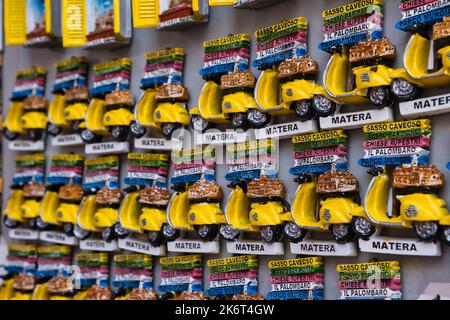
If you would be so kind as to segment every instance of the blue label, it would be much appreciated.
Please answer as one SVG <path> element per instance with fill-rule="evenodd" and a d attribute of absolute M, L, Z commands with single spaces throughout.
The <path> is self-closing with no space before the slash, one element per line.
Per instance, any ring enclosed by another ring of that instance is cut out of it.
<path fill-rule="evenodd" d="M 290 167 L 289 172 L 290 174 L 295 175 L 309 174 L 316 173 L 318 174 L 327 172 L 331 170 L 332 169 L 332 165 L 331 163 L 329 164 L 312 165 L 298 166 Z M 347 171 L 347 162 L 342 162 L 344 163 L 336 163 L 336 169 L 343 172 Z"/>
<path fill-rule="evenodd" d="M 165 292 L 169 292 L 171 291 L 176 292 L 180 292 L 187 291 L 189 288 L 189 284 L 178 284 L 174 285 L 158 285 L 157 287 L 157 291 Z"/>
<path fill-rule="evenodd" d="M 68 184 L 72 181 L 73 184 L 80 185 L 82 181 L 82 178 L 79 176 L 70 178 L 64 177 L 47 177 L 47 184 Z"/>
<path fill-rule="evenodd" d="M 367 33 L 363 33 L 361 34 L 357 34 L 333 40 L 323 42 L 319 44 L 318 48 L 325 51 L 330 51 L 333 47 L 340 46 L 348 45 L 349 46 L 359 43 L 359 42 L 367 40 Z M 375 39 L 379 39 L 383 37 L 382 31 L 378 30 L 370 32 L 371 38 Z"/>
<path fill-rule="evenodd" d="M 42 176 L 34 176 L 32 177 L 16 177 L 12 179 L 12 183 L 15 184 L 24 184 L 32 182 L 40 183 L 44 183 L 44 177 Z"/>
<path fill-rule="evenodd" d="M 13 91 L 12 95 L 12 99 L 24 99 L 33 94 L 33 92 L 35 96 L 44 96 L 44 89 L 40 88 L 35 88 L 37 89 L 31 89 L 20 91 Z"/>
<path fill-rule="evenodd" d="M 202 174 L 191 174 L 193 175 L 188 175 L 170 178 L 170 180 L 171 184 L 176 185 L 174 184 L 189 183 L 194 183 L 202 178 Z M 215 181 L 215 176 L 211 174 L 204 174 L 203 176 L 206 181 Z"/>
<path fill-rule="evenodd" d="M 155 180 L 151 179 L 137 178 L 125 178 L 124 181 L 124 183 L 128 185 L 141 186 L 153 186 Z M 161 181 L 156 181 L 156 187 L 162 188 L 166 188 L 166 183 L 165 183 Z"/>
<path fill-rule="evenodd" d="M 84 183 L 82 184 L 82 188 L 85 190 L 95 189 L 99 189 L 103 188 L 106 184 L 106 182 L 104 181 L 98 181 L 100 182 L 90 183 Z M 112 188 L 116 189 L 119 188 L 118 182 L 116 181 L 109 181 L 109 187 Z"/>
<path fill-rule="evenodd" d="M 160 77 L 155 77 L 145 78 L 141 79 L 141 86 L 144 88 L 151 87 L 157 85 L 159 85 L 170 82 L 169 81 L 169 77 L 167 76 L 164 76 Z M 177 75 L 171 78 L 171 83 L 181 83 L 182 81 L 181 77 Z"/>
<path fill-rule="evenodd" d="M 118 85 L 114 83 L 106 85 L 104 85 L 100 86 L 90 89 L 90 94 L 93 95 L 102 95 L 110 93 L 116 90 L 125 90 L 129 89 L 129 84 L 125 84 L 121 83 Z"/>
<path fill-rule="evenodd" d="M 357 163 L 361 166 L 366 167 L 378 166 L 385 165 L 393 165 L 397 166 L 405 164 L 411 164 L 413 160 L 413 155 L 407 155 L 405 156 L 375 157 L 367 158 L 363 158 L 359 159 Z M 417 158 L 418 164 L 428 165 L 428 155 L 422 155 Z"/>
<path fill-rule="evenodd" d="M 450 171 L 450 162 L 448 162 L 447 165 L 447 169 L 449 169 Z"/>
<path fill-rule="evenodd" d="M 309 300 L 309 299 L 316 300 L 323 300 L 324 298 L 323 289 L 319 289 L 315 290 L 304 290 L 282 291 L 277 291 L 269 292 L 267 295 L 266 299 L 269 300 Z"/>
<path fill-rule="evenodd" d="M 209 76 L 226 74 L 230 72 L 234 71 L 235 65 L 235 63 L 229 63 L 227 64 L 213 66 L 200 69 L 199 73 L 202 77 Z M 248 63 L 246 62 L 240 62 L 238 65 L 238 71 L 244 71 L 248 70 Z"/>
<path fill-rule="evenodd" d="M 53 89 L 53 91 L 58 91 L 66 89 L 69 89 L 78 86 L 86 86 L 87 84 L 86 78 L 85 77 L 81 77 L 75 80 L 71 80 L 63 82 L 56 84 L 54 84 Z"/>
<path fill-rule="evenodd" d="M 258 69 L 267 69 L 279 64 L 287 59 L 293 58 L 292 57 L 292 49 L 289 49 L 289 50 L 271 55 L 263 58 L 259 59 L 253 61 L 252 65 Z M 302 56 L 306 55 L 307 52 L 305 48 L 297 48 L 296 51 L 296 56 Z"/>
<path fill-rule="evenodd" d="M 445 17 L 450 15 L 450 6 L 446 6 L 448 7 L 441 8 L 434 10 L 408 18 L 403 19 L 398 21 L 395 26 L 398 29 L 403 31 L 412 30 L 415 25 L 428 24 L 433 24 L 440 21 Z"/>
<path fill-rule="evenodd" d="M 258 179 L 259 178 L 261 174 L 261 170 L 252 170 L 248 171 L 243 171 L 239 172 L 227 173 L 224 178 L 228 181 L 250 180 Z M 266 175 L 270 178 L 276 178 L 276 174 L 272 175 Z"/>

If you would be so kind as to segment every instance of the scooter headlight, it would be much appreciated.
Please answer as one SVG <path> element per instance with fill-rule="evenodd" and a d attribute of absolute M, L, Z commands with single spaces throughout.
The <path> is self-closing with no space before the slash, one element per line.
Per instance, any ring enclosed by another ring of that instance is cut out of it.
<path fill-rule="evenodd" d="M 317 95 L 313 97 L 313 103 L 316 109 L 320 111 L 325 113 L 326 112 L 332 108 L 332 104 L 330 100 L 324 96 L 322 95 Z"/>
<path fill-rule="evenodd" d="M 233 240 L 237 238 L 239 234 L 239 231 L 234 228 L 230 225 L 229 224 L 225 224 L 220 226 L 220 233 L 225 240 Z"/>
<path fill-rule="evenodd" d="M 395 79 L 392 84 L 392 90 L 396 96 L 405 96 L 409 95 L 413 92 L 415 88 L 414 88 L 413 84 L 412 84 L 404 79 L 398 78 L 400 79 Z"/>

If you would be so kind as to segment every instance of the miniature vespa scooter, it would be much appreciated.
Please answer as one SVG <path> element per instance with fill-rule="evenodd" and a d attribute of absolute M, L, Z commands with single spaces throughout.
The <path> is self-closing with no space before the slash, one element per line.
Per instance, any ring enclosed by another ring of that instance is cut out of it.
<path fill-rule="evenodd" d="M 406 46 L 403 58 L 405 69 L 412 78 L 421 83 L 422 86 L 427 88 L 440 87 L 444 87 L 450 85 L 450 46 L 449 42 L 450 32 L 450 17 L 444 16 L 441 21 L 435 22 L 435 20 L 429 21 L 425 21 L 418 19 L 419 22 L 415 24 L 410 24 L 406 27 L 399 21 L 395 27 L 405 31 L 411 31 L 412 34 Z M 429 30 L 432 24 L 432 33 L 430 37 Z"/>
<path fill-rule="evenodd" d="M 331 171 L 321 174 L 317 178 L 312 175 L 302 175 L 296 178 L 296 181 L 300 183 L 295 195 L 292 205 L 292 217 L 295 222 L 296 226 L 292 224 L 287 224 L 284 230 L 285 236 L 294 242 L 301 241 L 307 232 L 301 232 L 298 228 L 309 231 L 331 232 L 336 242 L 342 244 L 352 241 L 355 235 L 364 239 L 368 239 L 375 231 L 375 227 L 370 223 L 363 208 L 360 204 L 357 179 L 350 173 L 338 171 L 334 165 Z"/>
<path fill-rule="evenodd" d="M 219 233 L 220 225 L 225 224 L 226 220 L 221 208 L 220 207 L 220 201 L 222 198 L 222 191 L 219 185 L 214 181 L 208 181 L 203 177 L 192 185 L 180 184 L 174 185 L 173 188 L 175 191 L 169 203 L 167 210 L 167 216 L 170 226 L 175 229 L 179 230 L 196 231 L 200 239 L 204 241 L 213 241 Z"/>
<path fill-rule="evenodd" d="M 86 86 L 87 80 L 88 65 L 85 57 L 72 57 L 68 60 L 62 61 L 55 64 L 56 70 L 56 78 L 53 89 L 54 100 L 50 103 L 48 113 L 49 121 L 48 132 L 54 136 L 59 135 L 64 129 L 76 133 L 80 133 L 82 129 L 85 125 L 84 120 L 85 113 L 87 109 L 89 98 L 88 90 Z"/>
<path fill-rule="evenodd" d="M 284 200 L 285 192 L 284 186 L 280 179 L 272 178 L 262 175 L 261 177 L 251 181 L 246 184 L 244 181 L 229 184 L 233 189 L 227 204 L 226 217 L 228 224 L 222 225 L 220 229 L 220 233 L 224 239 L 231 241 L 236 239 L 239 235 L 239 231 L 259 232 L 262 240 L 267 243 L 272 243 L 281 241 L 283 234 L 283 227 L 286 222 L 292 222 L 291 214 L 289 204 Z"/>
<path fill-rule="evenodd" d="M 219 39 L 204 42 L 205 52 L 204 58 L 205 62 L 204 67 L 199 72 L 206 81 L 200 94 L 197 107 L 190 110 L 192 128 L 197 131 L 204 132 L 213 124 L 231 124 L 234 129 L 260 128 L 265 126 L 270 121 L 270 117 L 260 111 L 253 96 L 256 79 L 248 69 L 248 63 L 250 51 L 250 39 L 248 34 L 238 34 Z"/>
<path fill-rule="evenodd" d="M 184 52 L 183 48 L 172 48 L 149 53 L 145 55 L 146 60 L 145 75 L 141 82 L 141 89 L 144 91 L 136 104 L 134 112 L 136 121 L 131 124 L 131 134 L 138 139 L 145 135 L 148 129 L 152 129 L 162 133 L 166 139 L 170 139 L 175 131 L 180 128 L 189 124 L 189 117 L 186 106 L 189 96 L 187 88 L 182 84 Z"/>
<path fill-rule="evenodd" d="M 387 38 L 375 39 L 370 38 L 366 41 L 360 42 L 349 49 L 346 47 L 336 47 L 333 51 L 323 76 L 323 82 L 326 91 L 331 98 L 344 104 L 357 105 L 363 105 L 369 102 L 377 108 L 391 107 L 396 99 L 400 101 L 411 100 L 418 96 L 421 83 L 412 77 L 402 68 L 394 69 L 387 66 L 384 62 L 394 59 L 396 55 L 396 51 L 395 47 Z M 354 86 L 350 85 L 348 90 L 346 85 L 348 82 L 349 77 L 354 77 Z"/>
<path fill-rule="evenodd" d="M 410 165 L 405 165 L 395 168 L 393 172 L 393 182 L 391 191 L 391 178 L 384 167 L 374 167 L 368 172 L 374 176 L 367 190 L 364 203 L 364 208 L 370 220 L 378 226 L 394 228 L 413 229 L 419 239 L 424 241 L 431 240 L 437 240 L 440 234 L 445 244 L 450 245 L 450 214 L 446 206 L 446 201 L 438 196 L 438 192 L 444 185 L 444 175 L 433 165 L 429 166 L 418 164 L 414 162 Z"/>
<path fill-rule="evenodd" d="M 307 18 L 299 17 L 284 21 L 280 24 L 255 31 L 255 35 L 257 39 L 257 59 L 252 63 L 256 68 L 263 70 L 257 82 L 254 96 L 259 108 L 270 115 L 288 115 L 295 114 L 302 122 L 319 116 L 330 116 L 336 109 L 336 103 L 330 99 L 323 87 L 310 80 L 318 71 L 318 65 L 307 52 Z"/>

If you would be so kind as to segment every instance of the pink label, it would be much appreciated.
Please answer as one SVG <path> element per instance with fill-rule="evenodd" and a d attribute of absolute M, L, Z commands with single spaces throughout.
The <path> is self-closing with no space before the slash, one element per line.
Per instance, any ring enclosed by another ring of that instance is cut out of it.
<path fill-rule="evenodd" d="M 231 49 L 217 52 L 204 55 L 204 60 L 205 62 L 229 57 L 240 56 L 240 57 L 248 59 L 250 56 L 249 50 L 246 48 L 237 48 L 235 49 Z"/>
<path fill-rule="evenodd" d="M 430 138 L 426 136 L 420 136 L 416 137 L 403 138 L 393 139 L 386 139 L 372 140 L 364 141 L 363 146 L 367 149 L 379 148 L 400 147 L 429 147 L 430 142 Z"/>
<path fill-rule="evenodd" d="M 23 257 L 11 256 L 7 256 L 7 260 L 16 262 L 18 261 L 30 263 L 34 263 L 38 260 L 37 259 L 36 257 Z"/>
<path fill-rule="evenodd" d="M 51 166 L 50 168 L 50 172 L 51 172 L 70 171 L 76 173 L 82 174 L 83 169 L 79 166 Z"/>
<path fill-rule="evenodd" d="M 337 145 L 337 146 L 321 148 L 317 149 L 313 149 L 301 151 L 296 151 L 292 153 L 292 155 L 293 159 L 297 159 L 310 157 L 321 156 L 331 155 L 344 156 L 347 154 L 347 147 L 343 145 Z"/>
<path fill-rule="evenodd" d="M 98 170 L 91 172 L 85 172 L 84 175 L 86 177 L 91 177 L 103 175 L 108 175 L 106 174 L 113 175 L 118 175 L 119 173 L 118 169 L 107 169 L 103 170 Z"/>
<path fill-rule="evenodd" d="M 273 284 L 292 283 L 313 282 L 322 282 L 323 280 L 323 274 L 319 274 L 317 273 L 315 274 L 291 275 L 285 276 L 271 276 L 270 279 L 270 283 Z"/>
<path fill-rule="evenodd" d="M 71 260 L 71 258 L 69 257 L 65 257 L 61 258 L 38 258 L 38 265 L 41 264 L 70 264 Z"/>
<path fill-rule="evenodd" d="M 227 164 L 230 165 L 236 165 L 253 163 L 260 162 L 269 164 L 276 163 L 276 158 L 273 156 L 260 156 L 256 157 L 245 158 L 235 159 L 231 159 L 227 160 Z"/>
<path fill-rule="evenodd" d="M 152 276 L 152 272 L 150 269 L 144 268 L 138 268 L 120 267 L 116 267 L 114 271 L 114 274 L 119 275 L 129 274 L 132 275 L 144 275 L 150 277 Z"/>
<path fill-rule="evenodd" d="M 411 1 L 404 2 L 399 5 L 399 7 L 401 11 L 405 11 L 411 9 L 430 3 L 440 1 L 438 0 L 409 0 Z"/>
<path fill-rule="evenodd" d="M 255 270 L 251 270 L 249 271 L 244 271 L 228 272 L 213 274 L 208 275 L 208 280 L 211 281 L 218 281 L 232 279 L 238 279 L 242 278 L 253 279 L 257 277 L 257 274 Z"/>
<path fill-rule="evenodd" d="M 158 167 L 154 167 L 138 166 L 127 166 L 127 171 L 132 172 L 151 173 L 162 175 L 167 175 L 168 173 L 167 169 Z"/>
<path fill-rule="evenodd" d="M 195 268 L 191 270 L 163 270 L 160 272 L 160 276 L 165 278 L 172 277 L 197 277 L 202 276 L 203 272 L 201 268 Z"/>
<path fill-rule="evenodd" d="M 302 42 L 306 43 L 307 41 L 307 35 L 305 30 L 299 30 L 294 33 L 278 38 L 277 38 L 265 43 L 256 45 L 256 49 L 257 51 L 261 51 L 265 50 L 285 44 L 285 43 L 296 42 Z"/>
<path fill-rule="evenodd" d="M 93 81 L 96 82 L 102 81 L 104 80 L 117 78 L 119 77 L 125 79 L 130 79 L 130 75 L 129 71 L 118 71 L 120 72 L 115 72 L 94 76 Z"/>
<path fill-rule="evenodd" d="M 169 61 L 167 62 L 163 62 L 154 64 L 146 65 L 145 68 L 145 72 L 149 72 L 162 69 L 166 69 L 171 68 L 182 72 L 184 65 L 182 61 Z"/>
<path fill-rule="evenodd" d="M 401 289 L 401 281 L 399 277 L 393 277 L 395 278 L 384 279 L 362 280 L 339 281 L 339 289 L 367 289 L 373 286 L 377 288 L 397 290 Z"/>
<path fill-rule="evenodd" d="M 43 79 L 39 78 L 40 79 L 22 80 L 16 80 L 14 85 L 17 86 L 32 85 L 34 84 L 41 87 L 45 86 L 45 82 Z"/>
<path fill-rule="evenodd" d="M 215 168 L 215 164 L 200 162 L 196 163 L 188 163 L 172 164 L 172 168 L 175 170 L 180 170 L 196 168 L 200 167 L 204 167 L 209 169 L 213 169 Z"/>
<path fill-rule="evenodd" d="M 381 24 L 382 22 L 382 18 L 383 16 L 379 13 L 374 13 L 356 17 L 351 19 L 340 22 L 326 26 L 322 26 L 322 31 L 327 33 L 332 32 L 343 29 L 362 24 L 366 22 L 371 22 L 375 24 Z"/>
<path fill-rule="evenodd" d="M 62 72 L 57 72 L 56 77 L 56 79 L 59 79 L 68 76 L 75 75 L 73 74 L 82 75 L 87 75 L 87 70 L 84 68 L 78 68 L 73 70 Z"/>
<path fill-rule="evenodd" d="M 19 173 L 29 171 L 44 171 L 44 167 L 42 166 L 34 166 L 30 167 L 28 166 L 24 166 L 22 167 L 18 167 L 16 168 L 16 172 Z"/>

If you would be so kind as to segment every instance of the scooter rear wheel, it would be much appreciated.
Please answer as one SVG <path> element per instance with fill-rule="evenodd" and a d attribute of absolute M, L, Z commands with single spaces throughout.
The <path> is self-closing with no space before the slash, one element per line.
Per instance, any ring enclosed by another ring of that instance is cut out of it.
<path fill-rule="evenodd" d="M 114 232 L 113 227 L 109 227 L 111 228 L 105 228 L 102 232 L 102 237 L 106 242 L 110 242 L 116 238 L 116 236 Z"/>
<path fill-rule="evenodd" d="M 128 230 L 125 229 L 120 223 L 116 223 L 113 227 L 114 233 L 119 239 L 125 239 L 129 234 Z"/>
<path fill-rule="evenodd" d="M 74 225 L 73 231 L 73 235 L 78 239 L 80 240 L 84 240 L 88 238 L 91 234 L 91 232 L 86 230 L 85 230 L 78 225 Z"/>
<path fill-rule="evenodd" d="M 71 125 L 72 129 L 75 133 L 80 133 L 82 132 L 82 128 L 81 130 L 80 126 L 83 121 L 81 120 L 74 120 Z"/>
<path fill-rule="evenodd" d="M 73 236 L 74 232 L 74 225 L 71 223 L 65 223 L 63 226 L 63 230 L 66 235 L 69 236 Z"/>
<path fill-rule="evenodd" d="M 170 122 L 171 123 L 163 123 L 161 127 L 162 128 L 162 132 L 165 139 L 170 140 L 172 137 L 173 132 L 180 128 L 181 126 L 182 125 L 178 123 L 174 123 Z"/>
<path fill-rule="evenodd" d="M 62 131 L 62 128 L 52 123 L 50 123 L 47 127 L 47 131 L 50 135 L 55 136 L 59 135 Z"/>
<path fill-rule="evenodd" d="M 19 133 L 10 131 L 10 130 L 7 129 L 9 128 L 4 128 L 3 131 L 3 135 L 6 139 L 11 141 L 17 139 L 19 135 Z"/>
<path fill-rule="evenodd" d="M 231 116 L 231 123 L 233 128 L 236 129 L 241 129 L 246 130 L 248 126 L 247 115 L 246 113 L 240 112 L 238 113 L 233 113 Z"/>
<path fill-rule="evenodd" d="M 149 232 L 148 233 L 148 240 L 150 244 L 154 247 L 159 247 L 164 241 L 164 239 L 160 231 L 151 231 Z"/>
<path fill-rule="evenodd" d="M 190 120 L 192 129 L 198 132 L 204 132 L 211 127 L 211 123 L 206 120 L 200 116 L 198 115 L 193 115 Z"/>
<path fill-rule="evenodd" d="M 138 122 L 133 121 L 130 126 L 130 133 L 133 137 L 138 139 L 142 137 L 146 134 L 147 131 L 146 128 L 137 123 Z"/>
<path fill-rule="evenodd" d="M 329 227 L 333 235 L 335 241 L 339 244 L 344 244 L 351 241 L 353 238 L 354 234 L 352 229 L 349 224 L 333 224 Z"/>
<path fill-rule="evenodd" d="M 87 129 L 86 129 L 81 132 L 81 138 L 85 144 L 86 142 L 87 144 L 100 142 L 102 140 L 102 136 L 94 134 L 94 133 Z"/>
<path fill-rule="evenodd" d="M 45 222 L 40 218 L 42 217 L 38 217 L 37 219 L 36 217 L 36 225 L 37 229 L 42 230 L 46 230 L 49 226 L 49 224 Z"/>
<path fill-rule="evenodd" d="M 161 229 L 161 233 L 163 237 L 166 241 L 173 241 L 177 239 L 180 235 L 180 231 L 175 229 L 171 226 L 168 224 L 163 224 L 162 228 Z"/>
<path fill-rule="evenodd" d="M 259 129 L 264 127 L 271 122 L 271 115 L 267 113 L 262 112 L 257 109 L 249 109 L 248 111 L 247 120 L 251 128 L 255 129 Z"/>
<path fill-rule="evenodd" d="M 10 219 L 9 216 L 5 215 L 3 217 L 3 222 L 6 227 L 10 229 L 12 229 L 17 228 L 20 224 L 20 222 L 16 220 Z"/>

